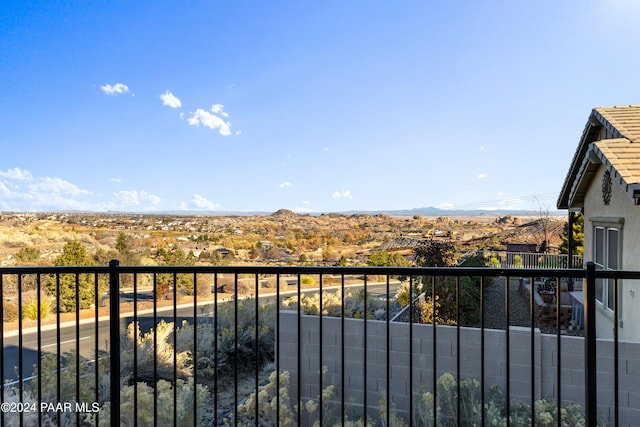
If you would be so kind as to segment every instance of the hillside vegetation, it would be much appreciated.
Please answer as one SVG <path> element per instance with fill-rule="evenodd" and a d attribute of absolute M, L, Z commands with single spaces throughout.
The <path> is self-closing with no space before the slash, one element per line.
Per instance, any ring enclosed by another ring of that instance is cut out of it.
<path fill-rule="evenodd" d="M 479 249 L 502 250 L 506 242 L 514 241 L 540 244 L 544 239 L 543 221 L 537 218 L 497 217 L 484 216 L 470 217 L 391 217 L 383 214 L 371 215 L 362 214 L 346 215 L 339 214 L 303 215 L 287 210 L 281 210 L 269 215 L 241 216 L 179 216 L 124 214 L 68 213 L 5 213 L 0 216 L 0 265 L 51 265 L 61 255 L 66 242 L 79 241 L 97 264 L 107 264 L 110 259 L 119 259 L 122 264 L 162 265 L 167 264 L 277 264 L 366 265 L 371 254 L 381 250 L 405 255 L 410 263 L 415 243 L 425 239 L 435 239 L 454 243 L 460 253 Z M 559 245 L 565 218 L 547 218 L 545 227 L 550 251 L 554 251 Z"/>

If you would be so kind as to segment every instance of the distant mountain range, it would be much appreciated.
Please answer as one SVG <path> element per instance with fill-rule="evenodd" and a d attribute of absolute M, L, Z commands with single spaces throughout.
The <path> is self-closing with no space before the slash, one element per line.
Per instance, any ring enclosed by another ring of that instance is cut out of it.
<path fill-rule="evenodd" d="M 360 214 L 371 215 L 382 214 L 392 216 L 412 216 L 416 215 L 433 217 L 460 216 L 502 216 L 506 215 L 521 216 L 537 216 L 541 213 L 535 210 L 491 209 L 444 209 L 432 207 L 424 207 L 420 208 L 391 210 L 356 210 L 336 212 L 296 212 L 296 214 L 318 216 L 324 214 L 336 214 L 351 215 Z M 112 211 L 107 213 L 119 214 L 154 215 L 197 216 L 240 216 L 271 215 L 275 212 L 257 211 L 192 211 L 172 210 L 170 211 L 134 212 L 128 212 Z M 549 210 L 549 215 L 554 216 L 566 215 L 566 211 Z"/>
<path fill-rule="evenodd" d="M 487 209 L 443 209 L 432 207 L 425 207 L 421 208 L 406 209 L 394 210 L 366 211 L 357 211 L 339 212 L 346 214 L 358 214 L 362 213 L 371 214 L 384 214 L 392 216 L 411 216 L 415 215 L 424 216 L 480 216 L 484 215 L 499 216 L 507 215 L 522 216 L 538 216 L 540 212 L 533 210 L 495 209 L 497 210 Z M 549 210 L 549 215 L 563 215 L 567 212 L 555 210 Z"/>

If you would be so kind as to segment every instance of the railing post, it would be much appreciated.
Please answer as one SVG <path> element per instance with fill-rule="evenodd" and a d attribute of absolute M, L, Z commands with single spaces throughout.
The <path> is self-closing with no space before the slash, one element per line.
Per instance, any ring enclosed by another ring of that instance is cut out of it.
<path fill-rule="evenodd" d="M 117 427 L 120 423 L 120 326 L 119 303 L 119 260 L 111 260 L 109 264 L 109 290 L 110 312 L 110 411 L 111 409 L 110 418 L 112 427 Z"/>
<path fill-rule="evenodd" d="M 595 309 L 596 296 L 595 293 L 596 288 L 595 269 L 595 264 L 592 262 L 588 262 L 586 267 L 586 283 L 584 289 L 584 322 L 585 344 L 585 415 L 586 427 L 597 426 L 597 401 L 596 378 L 596 332 Z"/>

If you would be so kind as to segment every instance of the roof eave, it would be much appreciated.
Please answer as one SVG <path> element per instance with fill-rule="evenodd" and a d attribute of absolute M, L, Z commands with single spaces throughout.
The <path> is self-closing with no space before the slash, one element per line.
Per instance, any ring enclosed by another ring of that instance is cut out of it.
<path fill-rule="evenodd" d="M 599 132 L 599 128 L 603 127 L 602 117 L 594 108 L 589 116 L 578 145 L 558 198 L 556 207 L 559 209 L 570 209 L 583 206 L 574 206 L 575 201 L 572 197 L 571 191 L 574 185 L 573 184 L 578 176 L 591 142 L 593 142 Z"/>

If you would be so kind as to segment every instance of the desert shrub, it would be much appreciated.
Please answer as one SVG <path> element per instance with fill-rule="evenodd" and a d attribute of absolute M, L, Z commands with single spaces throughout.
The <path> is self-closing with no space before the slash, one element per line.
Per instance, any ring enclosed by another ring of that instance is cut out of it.
<path fill-rule="evenodd" d="M 156 283 L 154 291 L 154 295 L 155 299 L 159 301 L 159 300 L 166 299 L 169 295 L 171 293 L 171 289 L 170 284 L 166 281 L 160 281 L 160 280 L 156 282 Z"/>
<path fill-rule="evenodd" d="M 196 292 L 198 296 L 203 297 L 207 297 L 211 295 L 211 292 L 213 280 L 213 276 L 209 274 L 199 274 L 197 277 L 197 287 Z"/>
<path fill-rule="evenodd" d="M 23 304 L 22 311 L 22 317 L 30 320 L 45 319 L 51 312 L 54 305 L 51 299 L 43 296 L 40 299 L 40 311 L 38 311 L 38 298 L 33 298 L 28 300 Z"/>
<path fill-rule="evenodd" d="M 385 320 L 387 315 L 386 301 L 372 297 L 371 293 L 360 290 L 354 293 L 347 292 L 343 298 L 341 290 L 335 291 L 326 291 L 322 293 L 322 315 L 338 317 L 343 316 L 353 318 L 362 318 L 366 314 L 368 319 L 372 319 Z M 310 315 L 320 315 L 320 293 L 315 293 L 310 295 L 300 295 L 300 309 L 303 314 Z M 298 296 L 296 295 L 286 299 L 282 303 L 282 307 L 287 309 L 294 310 L 298 310 Z M 392 311 L 397 307 L 397 303 L 393 302 L 391 307 Z"/>
<path fill-rule="evenodd" d="M 444 315 L 450 312 L 444 309 L 442 303 L 437 295 L 434 300 L 432 297 L 428 297 L 418 303 L 417 306 L 418 318 L 420 319 L 420 323 L 433 323 L 435 317 L 435 323 L 439 325 L 456 325 L 456 319 L 449 318 Z"/>
<path fill-rule="evenodd" d="M 515 254 L 514 259 L 515 268 L 521 268 L 523 267 L 523 263 L 522 258 L 520 255 L 516 255 Z"/>
<path fill-rule="evenodd" d="M 17 411 L 3 411 L 2 415 L 3 417 L 2 422 L 3 427 L 21 427 L 25 425 L 35 426 L 38 425 L 39 419 L 39 407 L 34 411 L 24 411 L 21 413 Z M 20 388 L 16 385 L 9 386 L 5 384 L 3 399 L 2 398 L 3 405 L 17 405 L 26 402 L 38 402 L 38 395 L 26 390 L 21 394 L 20 392 Z"/>
<path fill-rule="evenodd" d="M 256 393 L 254 392 L 241 404 L 236 409 L 236 413 L 232 413 L 229 417 L 224 420 L 225 426 L 243 426 L 254 425 L 255 406 L 258 405 L 258 414 L 262 425 L 279 425 L 286 427 L 295 425 L 296 421 L 296 414 L 291 406 L 291 402 L 288 393 L 290 382 L 290 377 L 289 372 L 284 371 L 279 374 L 275 371 L 270 375 L 268 384 L 258 387 L 258 402 L 256 402 Z M 277 387 L 279 382 L 279 390 Z"/>
<path fill-rule="evenodd" d="M 301 275 L 300 280 L 300 284 L 303 285 L 312 285 L 316 283 L 316 281 L 312 276 L 308 275 Z"/>
<path fill-rule="evenodd" d="M 402 309 L 407 306 L 409 302 L 417 297 L 417 293 L 415 288 L 411 284 L 411 282 L 402 282 L 400 286 L 396 292 L 396 300 Z M 410 286 L 411 288 L 411 295 L 410 292 Z"/>
<path fill-rule="evenodd" d="M 255 367 L 261 367 L 273 361 L 275 352 L 275 305 L 265 305 L 258 308 L 258 314 L 256 320 L 255 299 L 237 301 L 238 310 L 237 315 L 238 323 L 236 328 L 235 321 L 236 315 L 235 310 L 236 302 L 230 302 L 218 305 L 217 322 L 217 327 L 213 313 L 202 313 L 198 316 L 197 331 L 197 339 L 193 324 L 185 322 L 176 330 L 176 348 L 178 352 L 180 361 L 189 362 L 180 364 L 180 369 L 192 369 L 194 346 L 194 341 L 197 341 L 197 368 L 200 375 L 205 376 L 224 375 L 233 373 L 237 363 L 239 371 L 251 370 L 255 372 Z M 164 347 L 173 351 L 173 336 L 166 335 L 169 345 Z M 170 362 L 172 370 L 173 352 L 164 357 Z M 183 355 L 187 356 L 186 360 Z"/>
<path fill-rule="evenodd" d="M 3 304 L 3 321 L 6 322 L 12 322 L 18 320 L 18 308 L 17 304 L 14 303 L 9 301 L 5 301 L 1 304 Z"/>
<path fill-rule="evenodd" d="M 30 264 L 34 263 L 40 259 L 41 255 L 41 251 L 35 247 L 31 246 L 27 246 L 29 247 L 24 247 L 19 250 L 14 256 L 15 260 L 20 263 L 26 264 Z"/>
<path fill-rule="evenodd" d="M 217 366 L 219 373 L 232 373 L 236 364 L 240 370 L 255 370 L 256 363 L 259 367 L 273 361 L 275 352 L 275 304 L 258 306 L 258 313 L 255 312 L 255 299 L 245 299 L 245 300 L 218 305 L 218 324 L 215 329 L 218 342 Z M 235 307 L 237 303 L 237 326 L 235 322 Z M 202 327 L 207 327 L 205 322 Z"/>
<path fill-rule="evenodd" d="M 278 425 L 286 427 L 295 426 L 297 422 L 298 406 L 292 404 L 288 391 L 290 386 L 290 375 L 288 371 L 278 373 L 274 371 L 270 374 L 268 383 L 258 388 L 257 393 L 255 391 L 248 396 L 224 422 L 226 427 L 237 426 L 249 426 L 255 425 L 255 415 L 257 406 L 260 425 Z M 301 401 L 301 411 L 302 419 L 301 425 L 319 426 L 319 411 L 323 413 L 323 426 L 341 425 L 333 416 L 331 409 L 331 400 L 335 398 L 335 385 L 329 385 L 322 389 L 322 407 L 317 403 L 321 400 L 319 395 L 314 399 Z M 327 373 L 327 368 L 323 366 L 323 375 Z"/>
<path fill-rule="evenodd" d="M 94 362 L 81 357 L 78 360 L 76 352 L 72 351 L 63 355 L 60 359 L 60 368 L 58 372 L 58 355 L 45 352 L 42 355 L 40 370 L 36 368 L 32 374 L 33 380 L 26 384 L 26 388 L 37 398 L 39 387 L 38 381 L 41 381 L 42 402 L 94 402 L 96 398 L 95 381 L 96 367 Z M 98 393 L 100 401 L 96 403 L 101 405 L 109 399 L 109 375 L 108 358 L 101 356 L 98 360 L 99 376 L 98 380 L 99 388 Z M 64 414 L 60 425 L 75 425 L 75 413 Z M 95 425 L 94 414 L 81 414 L 81 425 Z M 77 372 L 79 375 L 79 397 L 76 393 Z M 60 385 L 60 396 L 57 395 L 57 388 L 58 380 Z M 56 413 L 49 414 L 55 421 Z M 58 425 L 57 422 L 50 424 L 45 422 L 44 425 Z"/>
<path fill-rule="evenodd" d="M 155 391 L 157 398 L 154 394 L 154 388 L 143 382 L 138 382 L 136 387 L 129 385 L 122 387 L 121 394 L 120 425 L 127 426 L 134 426 L 137 418 L 137 425 L 153 425 L 154 419 L 154 413 L 157 413 L 157 418 L 161 425 L 174 425 L 174 386 L 166 380 L 159 380 L 156 384 Z M 198 425 L 205 424 L 205 409 L 210 396 L 207 387 L 199 383 L 195 388 L 192 377 L 186 380 L 177 380 L 175 387 L 176 405 L 176 426 L 192 426 L 196 420 Z M 111 422 L 107 411 L 103 410 L 100 415 L 100 425 L 108 426 Z M 137 396 L 137 412 L 134 412 L 134 396 Z M 194 412 L 194 393 L 197 402 L 196 413 Z"/>
<path fill-rule="evenodd" d="M 459 284 L 460 292 L 457 294 L 457 277 L 435 276 L 437 277 L 424 277 L 421 284 L 416 284 L 416 287 L 425 293 L 425 299 L 433 301 L 431 298 L 435 297 L 439 305 L 438 312 L 438 317 L 447 323 L 453 321 L 463 326 L 475 325 L 479 322 L 480 316 L 480 277 L 459 277 Z M 457 320 L 457 306 L 459 304 L 459 312 L 460 318 Z"/>
<path fill-rule="evenodd" d="M 489 265 L 494 268 L 498 268 L 501 266 L 501 262 L 499 258 L 498 258 L 496 254 L 492 254 L 489 258 Z"/>
<path fill-rule="evenodd" d="M 121 364 L 120 371 L 123 376 L 133 377 L 134 365 L 137 369 L 136 374 L 138 380 L 152 383 L 154 378 L 154 357 L 157 364 L 157 378 L 171 380 L 174 374 L 174 369 L 178 378 L 186 378 L 193 372 L 190 360 L 191 356 L 187 349 L 180 350 L 175 354 L 173 343 L 174 326 L 173 322 L 160 321 L 155 328 L 141 335 L 138 323 L 134 322 L 129 324 L 126 331 L 121 337 Z M 134 361 L 133 346 L 136 346 L 137 354 L 137 361 Z M 176 362 L 174 367 L 174 357 Z"/>
<path fill-rule="evenodd" d="M 450 427 L 457 426 L 458 414 L 463 425 L 480 425 L 483 408 L 485 413 L 484 425 L 500 427 L 507 425 L 507 421 L 504 409 L 504 400 L 501 390 L 496 386 L 492 386 L 483 407 L 480 395 L 480 382 L 475 379 L 466 379 L 456 380 L 452 374 L 446 372 L 437 380 L 437 401 L 432 392 L 418 392 L 414 397 L 414 410 L 416 425 L 435 425 L 439 427 Z M 528 403 L 520 402 L 512 402 L 510 406 L 509 425 L 522 426 L 549 427 L 558 425 L 556 399 L 540 399 L 535 402 L 536 421 L 534 425 L 531 420 L 531 408 Z M 566 404 L 561 407 L 562 427 L 585 426 L 584 409 L 580 404 Z M 606 425 L 603 414 L 599 414 L 597 425 L 602 426 Z M 458 399 L 460 399 L 460 415 L 457 411 L 458 405 Z"/>
<path fill-rule="evenodd" d="M 237 285 L 237 294 L 236 291 L 236 280 L 233 278 L 226 278 L 218 280 L 218 286 L 221 292 L 239 296 L 250 295 L 255 295 L 255 281 L 243 279 L 238 276 Z"/>

